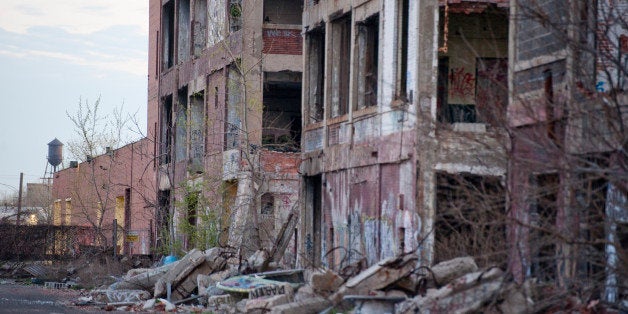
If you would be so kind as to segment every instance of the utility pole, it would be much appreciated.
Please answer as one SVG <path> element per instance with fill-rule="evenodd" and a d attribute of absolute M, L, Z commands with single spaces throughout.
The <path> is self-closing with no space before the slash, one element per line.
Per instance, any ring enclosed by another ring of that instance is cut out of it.
<path fill-rule="evenodd" d="M 20 178 L 18 194 L 18 202 L 17 215 L 17 219 L 16 223 L 19 227 L 21 219 L 22 199 L 22 192 L 23 178 L 23 174 L 22 171 L 20 174 Z"/>

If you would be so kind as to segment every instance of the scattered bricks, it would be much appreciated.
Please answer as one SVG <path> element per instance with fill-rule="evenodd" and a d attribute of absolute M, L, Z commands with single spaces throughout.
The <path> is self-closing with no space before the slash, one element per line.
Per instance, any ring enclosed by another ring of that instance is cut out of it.
<path fill-rule="evenodd" d="M 145 300 L 151 298 L 151 294 L 147 291 L 143 290 L 115 290 L 108 289 L 104 290 L 94 290 L 90 292 L 90 294 L 96 302 L 110 303 L 127 302 L 137 302 Z"/>
<path fill-rule="evenodd" d="M 318 313 L 328 308 L 332 305 L 330 301 L 324 298 L 320 297 L 315 297 L 306 300 L 295 302 L 285 304 L 273 307 L 270 312 L 272 314 L 295 314 L 314 313 Z"/>
<path fill-rule="evenodd" d="M 416 265 L 417 257 L 412 254 L 408 254 L 394 259 L 388 259 L 380 262 L 367 269 L 356 276 L 351 278 L 334 293 L 329 299 L 335 304 L 340 304 L 343 300 L 343 296 L 350 294 L 355 295 L 365 295 L 375 290 L 380 290 L 407 276 L 412 272 Z"/>
<path fill-rule="evenodd" d="M 274 307 L 277 306 L 288 303 L 290 299 L 285 295 L 276 295 L 272 296 L 263 298 L 251 299 L 246 302 L 245 310 L 246 314 L 256 310 L 269 310 Z"/>
<path fill-rule="evenodd" d="M 432 267 L 431 270 L 431 274 L 428 272 L 427 276 L 430 280 L 432 277 L 432 273 L 437 286 L 440 287 L 444 285 L 457 278 L 469 273 L 477 271 L 478 268 L 473 258 L 471 257 L 460 257 L 445 261 L 440 263 Z"/>
<path fill-rule="evenodd" d="M 323 272 L 316 272 L 311 275 L 310 280 L 310 284 L 314 292 L 323 296 L 327 297 L 334 292 L 341 286 L 344 281 L 343 278 L 338 275 L 334 272 L 330 270 L 326 270 Z"/>

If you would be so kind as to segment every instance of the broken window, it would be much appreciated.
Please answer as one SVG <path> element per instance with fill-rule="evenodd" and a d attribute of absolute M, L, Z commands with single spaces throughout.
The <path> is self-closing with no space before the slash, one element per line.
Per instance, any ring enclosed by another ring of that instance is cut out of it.
<path fill-rule="evenodd" d="M 204 127 L 205 123 L 204 104 L 204 91 L 194 93 L 190 97 L 190 137 L 191 159 L 193 168 L 193 171 L 199 173 L 203 171 L 203 161 L 205 150 L 205 136 Z"/>
<path fill-rule="evenodd" d="M 239 113 L 239 108 L 241 100 L 241 78 L 236 66 L 230 65 L 228 69 L 227 90 L 225 112 L 226 119 L 225 124 L 225 128 L 224 149 L 226 150 L 233 149 L 238 147 L 239 135 L 241 125 Z"/>
<path fill-rule="evenodd" d="M 163 44 L 162 58 L 163 62 L 162 67 L 164 70 L 169 68 L 174 65 L 175 35 L 174 34 L 174 1 L 168 1 L 162 8 L 162 46 Z"/>
<path fill-rule="evenodd" d="M 561 257 L 557 256 L 556 233 L 556 223 L 558 204 L 559 176 L 555 173 L 534 175 L 530 178 L 532 189 L 530 212 L 530 223 L 532 227 L 530 234 L 531 264 L 530 271 L 532 275 L 542 281 L 553 282 L 557 277 L 557 265 L 558 261 Z"/>
<path fill-rule="evenodd" d="M 303 3 L 302 1 L 281 0 L 264 0 L 264 23 L 283 24 L 301 25 L 302 21 Z"/>
<path fill-rule="evenodd" d="M 199 56 L 206 45 L 207 33 L 207 23 L 208 13 L 207 0 L 196 0 L 194 3 L 194 18 L 192 26 L 192 30 L 194 46 L 194 55 Z"/>
<path fill-rule="evenodd" d="M 241 29 L 242 27 L 243 18 L 242 17 L 243 13 L 242 0 L 229 0 L 229 23 L 231 32 L 235 32 Z"/>
<path fill-rule="evenodd" d="M 408 51 L 409 18 L 409 0 L 397 0 L 397 11 L 396 22 L 397 20 L 396 35 L 397 50 L 396 61 L 396 74 L 395 95 L 395 99 L 404 101 L 406 103 L 407 99 Z"/>
<path fill-rule="evenodd" d="M 307 109 L 308 115 L 307 119 L 308 123 L 316 123 L 323 120 L 324 92 L 325 58 L 325 30 L 321 27 L 309 32 L 306 34 L 307 54 L 307 60 L 306 69 L 308 77 L 308 84 L 306 97 L 308 105 Z"/>
<path fill-rule="evenodd" d="M 379 16 L 375 15 L 358 24 L 357 32 L 358 56 L 358 71 L 357 75 L 358 91 L 357 109 L 360 109 L 377 105 L 378 71 L 379 28 Z"/>
<path fill-rule="evenodd" d="M 178 6 L 178 18 L 177 22 L 178 36 L 177 40 L 178 42 L 178 52 L 177 59 L 179 63 L 183 62 L 189 59 L 190 51 L 190 0 L 177 0 Z"/>
<path fill-rule="evenodd" d="M 300 145 L 301 127 L 301 73 L 285 71 L 287 72 L 266 72 L 265 76 L 263 100 L 263 128 L 262 137 L 264 147 L 274 150 L 285 151 L 298 151 Z"/>
<path fill-rule="evenodd" d="M 172 95 L 169 95 L 164 98 L 162 102 L 161 113 L 161 120 L 160 127 L 161 125 L 160 140 L 160 149 L 159 156 L 160 164 L 168 164 L 170 160 L 172 137 L 173 118 L 172 115 L 173 104 L 172 103 Z"/>
<path fill-rule="evenodd" d="M 351 60 L 350 53 L 351 23 L 351 15 L 348 14 L 332 22 L 331 27 L 332 31 L 331 36 L 331 85 L 331 117 L 335 117 L 347 114 L 349 106 L 349 85 L 350 63 L 346 60 Z"/>
<path fill-rule="evenodd" d="M 187 133 L 188 129 L 187 114 L 188 107 L 187 98 L 187 86 L 182 89 L 178 91 L 178 102 L 176 108 L 176 122 L 175 145 L 175 161 L 178 162 L 182 161 L 186 159 L 188 155 L 187 146 Z"/>
<path fill-rule="evenodd" d="M 500 178 L 466 174 L 437 174 L 436 216 L 434 228 L 435 239 L 434 252 L 434 264 L 443 261 L 462 256 L 473 256 L 480 267 L 489 266 L 502 266 L 507 259 L 507 247 L 505 230 L 507 220 L 505 216 L 505 191 Z"/>

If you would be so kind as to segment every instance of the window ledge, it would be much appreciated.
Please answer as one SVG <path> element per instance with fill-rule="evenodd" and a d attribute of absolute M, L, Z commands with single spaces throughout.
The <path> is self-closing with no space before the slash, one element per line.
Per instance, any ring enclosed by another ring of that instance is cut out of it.
<path fill-rule="evenodd" d="M 348 114 L 345 114 L 343 115 L 331 118 L 328 118 L 327 123 L 327 125 L 331 125 L 340 123 L 348 121 Z"/>
<path fill-rule="evenodd" d="M 353 112 L 353 117 L 360 117 L 377 113 L 378 109 L 378 107 L 376 106 L 370 106 L 368 107 L 362 108 Z"/>
<path fill-rule="evenodd" d="M 464 132 L 481 133 L 485 133 L 487 128 L 485 123 L 452 123 L 452 129 L 457 132 Z"/>

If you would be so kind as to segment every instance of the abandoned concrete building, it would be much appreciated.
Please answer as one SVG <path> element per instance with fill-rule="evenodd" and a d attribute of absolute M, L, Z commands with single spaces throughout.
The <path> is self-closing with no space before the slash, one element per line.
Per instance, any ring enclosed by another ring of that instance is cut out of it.
<path fill-rule="evenodd" d="M 418 254 L 420 265 L 430 265 L 456 256 L 472 255 L 480 266 L 497 265 L 510 269 L 517 278 L 537 277 L 563 285 L 601 269 L 609 288 L 607 297 L 623 297 L 616 284 L 622 274 L 615 273 L 617 241 L 625 241 L 626 212 L 625 97 L 627 34 L 604 19 L 615 5 L 571 4 L 556 1 L 462 0 L 308 0 L 302 1 L 150 0 L 148 106 L 149 136 L 155 143 L 158 229 L 170 230 L 170 235 L 159 235 L 159 241 L 180 241 L 187 249 L 199 243 L 185 232 L 185 225 L 201 226 L 202 212 L 209 213 L 219 233 L 217 243 L 249 250 L 261 247 L 271 248 L 278 237 L 289 244 L 282 262 L 293 267 L 323 266 L 336 269 L 358 262 L 369 265 L 404 252 Z M 546 238 L 557 237 L 557 230 L 566 239 L 611 241 L 591 253 L 570 244 L 543 244 Z M 594 203 L 602 208 L 597 217 L 589 214 Z M 603 59 L 618 56 L 621 63 Z M 590 262 L 594 254 L 600 263 Z"/>
<path fill-rule="evenodd" d="M 299 1 L 277 0 L 251 1 L 229 0 L 150 0 L 150 22 L 148 104 L 149 137 L 155 141 L 155 149 L 159 207 L 157 217 L 159 229 L 170 230 L 171 235 L 160 237 L 161 243 L 178 241 L 187 249 L 199 243 L 185 229 L 185 225 L 201 226 L 202 217 L 212 217 L 208 223 L 219 229 L 219 244 L 252 250 L 268 244 L 297 203 L 299 186 L 298 167 L 301 130 L 301 93 L 302 51 L 301 20 L 302 5 Z M 286 255 L 286 260 L 294 262 L 296 255 L 293 247 Z"/>
<path fill-rule="evenodd" d="M 301 217 L 301 247 L 305 256 L 315 263 L 333 268 L 365 258 L 368 265 L 400 253 L 417 251 L 423 265 L 463 254 L 486 256 L 495 251 L 490 261 L 505 260 L 505 243 L 495 243 L 489 238 L 471 238 L 463 230 L 471 231 L 471 225 L 460 224 L 454 228 L 450 221 L 456 212 L 469 213 L 464 204 L 505 210 L 506 134 L 501 127 L 507 103 L 508 27 L 508 1 L 457 1 L 453 5 L 434 1 L 323 1 L 306 1 L 303 22 L 305 41 L 304 51 L 303 108 L 304 123 L 301 170 L 304 176 L 304 204 Z M 462 186 L 473 186 L 478 193 L 466 195 L 460 192 Z M 491 197 L 485 200 L 480 195 L 488 190 Z"/>

